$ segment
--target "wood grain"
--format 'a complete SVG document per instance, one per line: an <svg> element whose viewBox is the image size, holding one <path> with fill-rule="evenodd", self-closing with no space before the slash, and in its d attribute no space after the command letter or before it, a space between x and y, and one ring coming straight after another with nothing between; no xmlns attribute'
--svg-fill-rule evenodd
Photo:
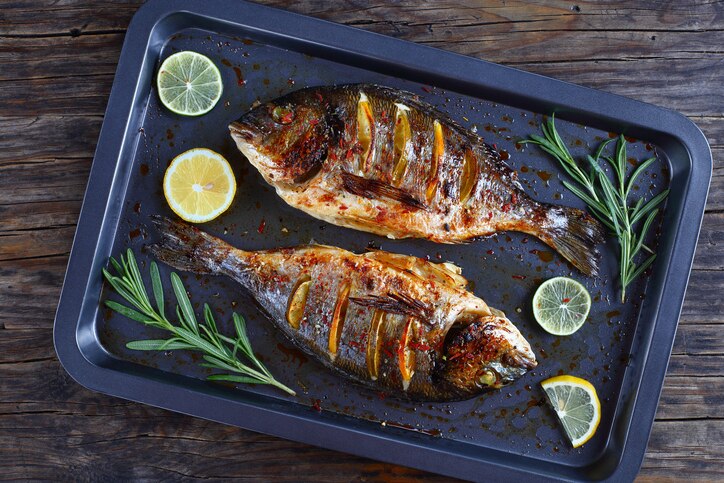
<svg viewBox="0 0 724 483"><path fill-rule="evenodd" d="M0 10L0 308L0 443L2 479L111 480L119 479L238 478L265 481L448 481L442 477L236 429L93 393L74 382L59 365L52 346L52 324L76 223L125 30L141 1L7 1ZM724 412L720 397L724 389L724 85L724 3L719 1L672 2L584 1L383 1L264 0L266 4L613 92L680 111L691 117L709 138L715 162L711 190L687 295L640 481L724 480Z"/></svg>

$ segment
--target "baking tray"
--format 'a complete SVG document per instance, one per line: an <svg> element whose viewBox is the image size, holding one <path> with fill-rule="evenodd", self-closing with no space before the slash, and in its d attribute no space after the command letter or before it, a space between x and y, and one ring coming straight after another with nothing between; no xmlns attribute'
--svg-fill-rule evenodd
<svg viewBox="0 0 724 483"><path fill-rule="evenodd" d="M62 364L79 383L95 391L298 441L467 479L513 478L623 481L633 479L642 461L660 393L690 271L711 175L712 161L707 141L695 125L678 113L625 98L474 59L274 9L238 1L210 0L205 2L152 0L141 7L128 28L94 160L54 326L55 347ZM218 310L225 329L232 310L246 316L253 346L278 379L299 391L296 399L261 386L232 387L206 382L193 354L132 352L125 348L126 341L163 335L100 308L109 295L100 275L110 256L134 247L144 270L148 260L144 247L156 240L149 214L171 215L161 193L161 178L170 159L187 149L202 146L217 150L232 162L240 189L231 210L202 228L248 250L316 242L331 244L360 252L372 245L391 251L461 264L476 294L508 314L538 354L540 366L510 387L466 401L446 404L410 403L348 383L297 351L273 329L243 290L228 279L183 274L194 303L207 300ZM629 136L632 163L655 154L659 159L637 184L638 192L653 194L668 186L671 190L661 221L651 241L660 255L650 272L630 289L629 304L617 304L615 244L604 246L601 280L586 279L534 238L510 232L462 246L437 245L421 240L390 240L325 224L285 205L235 148L226 127L258 99L263 101L300 87L347 82L374 82L415 92L494 144L519 175L526 188L536 199L581 207L581 203L563 189L554 163L533 146L522 147L517 141L539 131L542 114L556 113L559 132L579 157L616 131ZM161 60L175 51L193 49L210 57L221 70L226 91L216 109L201 118L181 118L160 107L153 81ZM591 379L602 398L603 418L595 438L580 449L571 449L544 400L539 381L563 372ZM585 282L594 299L589 322L573 337L558 338L545 334L534 323L529 301L538 283L554 275L572 275Z"/></svg>

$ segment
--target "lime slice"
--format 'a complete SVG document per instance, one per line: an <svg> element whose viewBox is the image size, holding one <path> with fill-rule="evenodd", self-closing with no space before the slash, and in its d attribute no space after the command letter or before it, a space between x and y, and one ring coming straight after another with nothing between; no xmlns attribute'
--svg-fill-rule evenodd
<svg viewBox="0 0 724 483"><path fill-rule="evenodd" d="M157 76L157 87L160 99L164 106L176 114L191 116L197 116L209 112L216 104L220 98L223 90L220 72L213 62L205 56L192 51L183 51L171 55L162 63Z"/></svg>
<svg viewBox="0 0 724 483"><path fill-rule="evenodd" d="M583 285L576 281L566 277L558 277L547 280L539 286L533 297L533 312L536 320L544 330L553 335L565 336L575 333L584 323L591 307L591 299L589 293Z"/></svg>
<svg viewBox="0 0 724 483"><path fill-rule="evenodd" d="M584 379L567 375L562 375L545 380L541 384L546 394L548 400L560 420L565 432L574 448L579 447L588 441L595 434L601 418L601 410L600 403L594 386Z"/></svg>

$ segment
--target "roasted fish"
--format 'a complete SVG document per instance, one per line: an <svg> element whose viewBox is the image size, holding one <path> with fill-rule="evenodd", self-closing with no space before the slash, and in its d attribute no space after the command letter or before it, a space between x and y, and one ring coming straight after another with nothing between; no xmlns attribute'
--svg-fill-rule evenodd
<svg viewBox="0 0 724 483"><path fill-rule="evenodd" d="M394 238L423 238L442 243L460 243L506 230L520 231L538 237L587 275L597 274L597 254L594 246L602 240L602 226L582 210L536 202L526 195L511 169L502 161L498 153L477 135L410 93L374 85L361 85L306 88L254 108L228 127L240 150L287 203L325 221Z"/></svg>
<svg viewBox="0 0 724 483"><path fill-rule="evenodd" d="M242 251L187 224L156 217L154 221L163 235L151 251L162 261L178 269L207 274L225 274L243 285L266 311L274 325L296 345L327 367L370 387L414 400L447 401L469 398L487 389L498 388L515 380L537 364L528 342L505 316L465 289L467 282L460 274L460 269L450 264L434 264L417 258L377 251L358 255L339 248L315 245L254 252Z"/></svg>

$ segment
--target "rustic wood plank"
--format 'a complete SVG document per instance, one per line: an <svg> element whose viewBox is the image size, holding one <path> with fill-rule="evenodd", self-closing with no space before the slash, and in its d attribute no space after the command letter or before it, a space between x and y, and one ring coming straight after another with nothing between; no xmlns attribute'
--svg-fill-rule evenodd
<svg viewBox="0 0 724 483"><path fill-rule="evenodd" d="M691 274L685 300L680 317L680 325L707 323L716 323L720 324L724 323L724 313L721 308L724 307L724 296L722 293L720 282L722 275L721 271L717 270L694 270Z"/></svg>
<svg viewBox="0 0 724 483"><path fill-rule="evenodd" d="M0 152L0 168L10 165L48 160L50 158L91 158L94 152L103 118L102 113L89 116L47 115L28 116L26 112L25 116L0 116L0 138L3 148Z"/></svg>
<svg viewBox="0 0 724 483"><path fill-rule="evenodd" d="M702 224L693 267L700 270L724 270L724 213L720 212L714 213L705 213L705 220Z"/></svg>
<svg viewBox="0 0 724 483"><path fill-rule="evenodd" d="M124 32L131 18L143 1L139 0L98 1L66 0L56 1L49 5L43 5L41 14L39 14L39 5L32 0L16 0L5 4L0 12L0 37L55 36L78 36L95 32L102 32L113 31Z"/></svg>
<svg viewBox="0 0 724 483"><path fill-rule="evenodd" d="M124 33L107 34L59 37L52 40L52 48L49 48L49 38L3 38L0 34L0 83L11 80L24 80L44 78L54 79L58 83L67 81L74 77L82 75L114 74L124 38ZM83 51L83 55L77 54Z"/></svg>
<svg viewBox="0 0 724 483"><path fill-rule="evenodd" d="M677 331L672 354L679 355L677 354L708 356L719 356L724 355L724 338L721 337L723 331L719 324L702 324L680 325Z"/></svg>
<svg viewBox="0 0 724 483"><path fill-rule="evenodd" d="M665 380L656 416L657 421L669 420L673 419L680 420L685 415L686 419L698 419L713 418L724 419L724 405L720 404L721 396L724 391L724 377L702 377L669 375ZM702 356L696 359L703 359L707 358Z"/></svg>
<svg viewBox="0 0 724 483"><path fill-rule="evenodd" d="M640 481L674 481L691 480L720 481L724 476L724 451L718 442L724 441L724 420L657 421L653 428L649 444L649 450L643 463Z"/></svg>
<svg viewBox="0 0 724 483"><path fill-rule="evenodd" d="M55 310L58 302L68 259L67 255L60 256L3 261L0 265L0 306L4 308L0 313L0 325L6 329L13 328L52 328Z"/></svg>
<svg viewBox="0 0 724 483"><path fill-rule="evenodd" d="M724 355L708 355L702 356L683 354L673 354L670 359L667 376L682 376L705 377L720 377L724 376ZM674 352L678 352L679 348L676 345Z"/></svg>

